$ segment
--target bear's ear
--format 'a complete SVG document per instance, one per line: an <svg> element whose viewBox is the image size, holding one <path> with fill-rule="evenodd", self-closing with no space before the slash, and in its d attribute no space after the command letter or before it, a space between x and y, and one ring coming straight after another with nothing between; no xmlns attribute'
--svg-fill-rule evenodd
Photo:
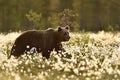
<svg viewBox="0 0 120 80"><path fill-rule="evenodd" d="M65 25L65 29L69 30L70 28L68 24L66 27Z"/></svg>
<svg viewBox="0 0 120 80"><path fill-rule="evenodd" d="M58 32L62 30L62 29L59 25L58 30Z"/></svg>

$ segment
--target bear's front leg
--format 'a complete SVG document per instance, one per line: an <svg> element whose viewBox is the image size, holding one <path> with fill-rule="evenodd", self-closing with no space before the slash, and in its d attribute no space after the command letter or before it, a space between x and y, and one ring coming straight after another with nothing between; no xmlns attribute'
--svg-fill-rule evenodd
<svg viewBox="0 0 120 80"><path fill-rule="evenodd" d="M62 44L57 45L55 47L55 51L63 57L65 55L61 53L63 52L66 52L64 48L63 49Z"/></svg>
<svg viewBox="0 0 120 80"><path fill-rule="evenodd" d="M70 54L68 54L62 46L62 44L60 44L56 46L55 49L56 52L61 54L62 58L63 57L71 58L73 56ZM62 52L65 52L63 55Z"/></svg>
<svg viewBox="0 0 120 80"><path fill-rule="evenodd" d="M65 52L65 50L62 46L62 44L59 44L55 46L55 51L58 53Z"/></svg>

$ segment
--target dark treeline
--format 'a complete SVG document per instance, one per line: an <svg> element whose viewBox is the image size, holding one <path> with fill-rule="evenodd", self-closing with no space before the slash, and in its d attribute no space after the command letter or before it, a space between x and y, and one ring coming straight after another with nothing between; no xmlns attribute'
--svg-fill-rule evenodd
<svg viewBox="0 0 120 80"><path fill-rule="evenodd" d="M101 31L99 30L111 31L120 30L120 0L0 0L0 31L3 32L14 31L30 29L45 29L49 27L54 27L58 25L66 25L66 24L70 25L72 30L75 31L83 30L90 31Z"/></svg>

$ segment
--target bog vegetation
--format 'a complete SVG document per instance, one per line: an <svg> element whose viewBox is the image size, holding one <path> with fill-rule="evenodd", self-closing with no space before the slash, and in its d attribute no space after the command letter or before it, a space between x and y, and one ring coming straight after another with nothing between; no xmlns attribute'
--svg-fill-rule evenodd
<svg viewBox="0 0 120 80"><path fill-rule="evenodd" d="M108 33L101 31L102 32L94 33L71 33L71 39L69 42L65 43L63 43L65 48L66 52L62 53L64 55L62 56L54 51L52 53L50 59L43 59L41 55L41 54L28 55L24 55L22 56L18 59L15 59L13 56L12 58L8 60L7 58L9 54L11 48L17 36L18 36L22 33L20 32L16 32L5 34L0 33L0 79L3 80L57 80L55 79L62 80L104 80L119 80L120 78L120 33Z"/></svg>

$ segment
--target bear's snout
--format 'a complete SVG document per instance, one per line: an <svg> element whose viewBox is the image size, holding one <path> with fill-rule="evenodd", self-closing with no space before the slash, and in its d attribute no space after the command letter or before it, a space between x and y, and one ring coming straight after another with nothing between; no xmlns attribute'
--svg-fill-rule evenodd
<svg viewBox="0 0 120 80"><path fill-rule="evenodd" d="M68 41L70 38L70 36L68 36Z"/></svg>
<svg viewBox="0 0 120 80"><path fill-rule="evenodd" d="M67 36L65 40L65 41L69 41L70 37L71 36Z"/></svg>

